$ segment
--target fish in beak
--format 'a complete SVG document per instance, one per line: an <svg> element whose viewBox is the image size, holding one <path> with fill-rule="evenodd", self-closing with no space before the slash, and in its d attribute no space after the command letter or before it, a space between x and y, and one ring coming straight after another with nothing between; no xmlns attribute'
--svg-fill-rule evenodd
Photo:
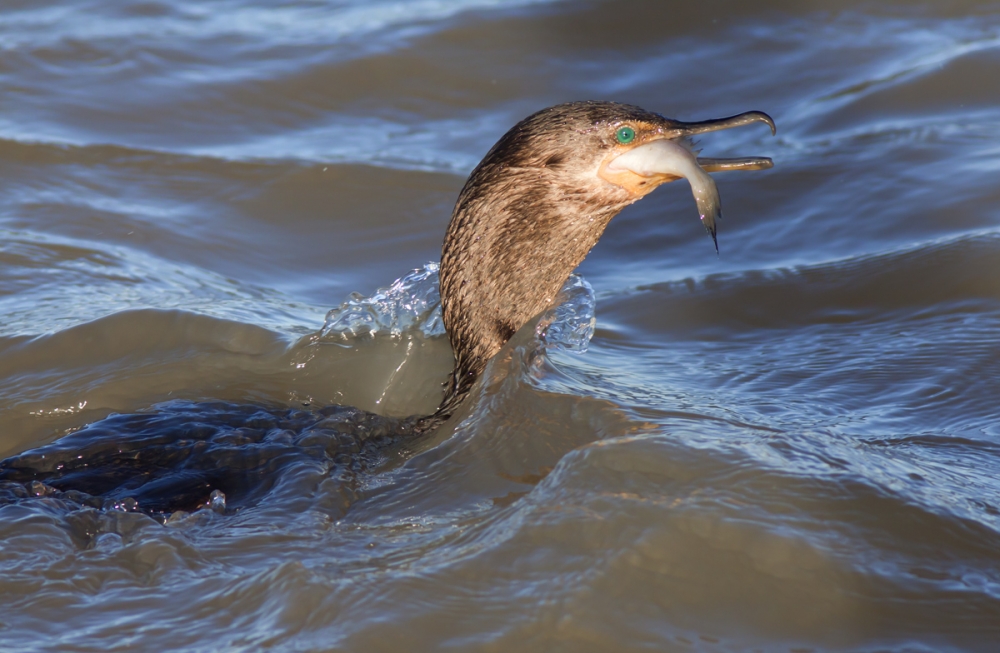
<svg viewBox="0 0 1000 653"><path fill-rule="evenodd" d="M771 128L772 134L776 133L775 122L764 112L752 111L726 118L688 123L666 119L659 125L637 126L633 143L622 143L602 165L600 173L602 177L636 194L637 200L661 184L683 177L688 180L703 224L711 236L718 252L716 221L721 217L721 201L714 179L707 173L734 170L761 170L773 167L772 159L764 157L725 158L700 158L691 148L691 137L699 134L742 126L761 121Z"/></svg>

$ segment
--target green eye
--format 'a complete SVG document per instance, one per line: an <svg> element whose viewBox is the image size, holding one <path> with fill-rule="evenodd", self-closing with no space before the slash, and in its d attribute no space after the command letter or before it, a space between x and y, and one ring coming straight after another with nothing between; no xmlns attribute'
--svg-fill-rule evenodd
<svg viewBox="0 0 1000 653"><path fill-rule="evenodd" d="M627 144L633 141L635 137L635 130L627 126L619 128L616 132L616 137L619 143L623 144Z"/></svg>

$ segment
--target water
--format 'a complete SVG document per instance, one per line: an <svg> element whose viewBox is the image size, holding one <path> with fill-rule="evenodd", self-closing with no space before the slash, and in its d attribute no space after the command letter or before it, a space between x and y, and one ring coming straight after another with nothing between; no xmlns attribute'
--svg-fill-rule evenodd
<svg viewBox="0 0 1000 653"><path fill-rule="evenodd" d="M305 465L284 475L280 491L234 516L203 510L165 525L134 512L75 510L43 498L0 507L0 641L4 650L706 650L994 651L1000 643L1000 138L1000 4L993 2L705 2L682 6L659 2L253 2L7 0L0 9L0 456L15 455L108 415L179 400L353 405L396 416L433 407L450 364L446 343L435 329L355 333L324 326L326 313L357 291L357 302L439 256L442 235L463 178L507 127L540 107L577 98L626 101L688 121L759 109L776 117L778 137L752 128L703 136L706 156L771 155L774 171L717 175L724 211L716 257L683 182L665 187L617 217L579 272L596 294L596 328L585 353L538 343L579 338L527 328L496 358L457 418L428 441L393 450L348 498L322 469Z"/></svg>

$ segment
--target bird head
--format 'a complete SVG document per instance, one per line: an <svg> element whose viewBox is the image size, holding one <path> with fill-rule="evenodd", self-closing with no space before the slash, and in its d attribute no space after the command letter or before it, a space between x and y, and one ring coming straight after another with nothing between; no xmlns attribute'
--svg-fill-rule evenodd
<svg viewBox="0 0 1000 653"><path fill-rule="evenodd" d="M698 122L680 122L634 106L607 102L575 102L546 108L520 121L497 142L471 174L459 196L442 250L441 287L444 321L457 359L450 395L466 391L486 363L521 326L552 304L564 282L595 244L614 215L663 184L685 177L690 183L702 222L714 239L721 205L716 185L707 172L727 170L760 170L773 166L769 158L700 159L690 145L692 136L762 121L774 131L774 121L762 112L749 112L727 118Z"/></svg>

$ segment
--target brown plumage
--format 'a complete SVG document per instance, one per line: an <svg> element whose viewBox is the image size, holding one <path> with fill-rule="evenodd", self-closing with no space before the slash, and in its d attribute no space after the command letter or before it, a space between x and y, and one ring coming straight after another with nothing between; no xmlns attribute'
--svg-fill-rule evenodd
<svg viewBox="0 0 1000 653"><path fill-rule="evenodd" d="M523 324L550 306L570 274L595 245L612 217L663 183L679 178L672 174L641 175L607 173L610 159L656 140L672 140L686 147L690 135L758 121L774 124L765 114L753 112L717 121L685 124L630 105L605 102L578 102L549 107L526 118L506 133L472 172L458 198L444 242L440 271L441 295L445 324L457 362L439 415L450 412L460 402L487 363ZM710 170L770 168L770 159L730 159L705 159L703 167ZM634 138L624 145L615 136L622 125L634 130ZM714 238L714 224L706 224Z"/></svg>

